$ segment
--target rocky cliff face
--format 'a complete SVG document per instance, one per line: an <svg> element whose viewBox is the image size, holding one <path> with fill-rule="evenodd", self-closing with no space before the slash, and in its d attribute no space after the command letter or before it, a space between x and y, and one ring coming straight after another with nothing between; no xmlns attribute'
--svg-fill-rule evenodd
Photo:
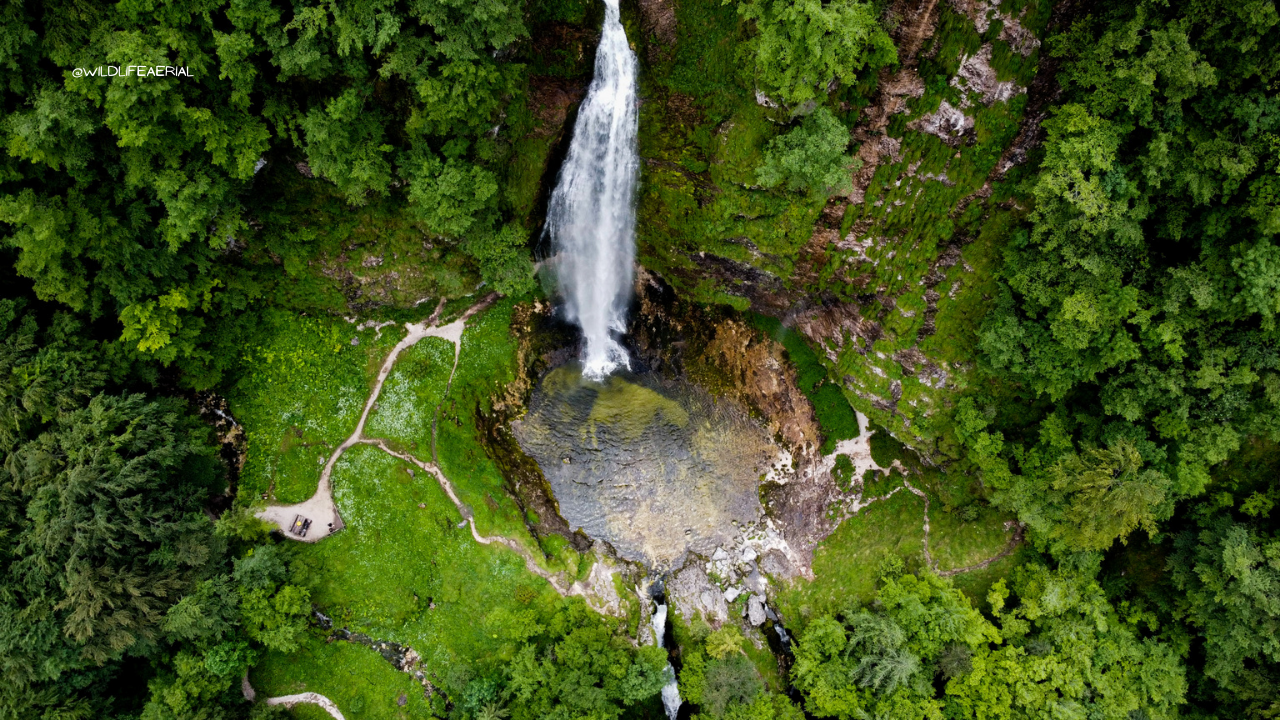
<svg viewBox="0 0 1280 720"><path fill-rule="evenodd" d="M754 186L753 168L767 140L781 130L745 86L735 93L724 89L730 81L744 82L701 37L714 21L731 42L741 41L747 30L699 0L641 2L643 41L651 48L642 119L641 151L645 161L639 234L642 263L685 297L770 314L806 336L854 407L927 456L944 462L954 448L948 438L950 398L965 388L973 362L978 328L993 289L984 285L1005 233L1024 211L1007 188L1038 139L1038 125L1054 87L1050 73L1041 67L1041 39L1054 19L1050 0L999 3L995 0L898 0L884 15L898 48L899 64L848 88L832 87L831 106L843 113L856 159L851 191L825 200L771 193ZM672 79L694 71L723 83L689 105L686 88ZM729 323L720 325L707 352L742 345L742 335ZM762 387L735 359L748 357L739 352L719 355L747 386ZM698 58L682 52L682 46L703 48ZM780 424L801 435L803 422ZM762 356L748 361L768 368L769 358Z"/></svg>
<svg viewBox="0 0 1280 720"><path fill-rule="evenodd" d="M684 375L715 393L729 396L750 408L764 424L767 431L797 458L815 459L822 437L811 404L797 384L796 370L787 362L782 346L749 326L726 309L700 306L680 297L659 278L639 267L636 284L636 308L628 335L644 363L667 374Z"/></svg>

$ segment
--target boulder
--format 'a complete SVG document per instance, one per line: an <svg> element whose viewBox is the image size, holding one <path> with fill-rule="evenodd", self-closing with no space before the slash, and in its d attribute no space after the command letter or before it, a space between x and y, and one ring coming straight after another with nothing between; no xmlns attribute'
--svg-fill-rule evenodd
<svg viewBox="0 0 1280 720"><path fill-rule="evenodd" d="M763 599L758 595L752 595L748 601L747 610L747 616L751 625L757 627L763 624L766 620L767 616Z"/></svg>
<svg viewBox="0 0 1280 720"><path fill-rule="evenodd" d="M781 578L789 578L795 575L795 571L790 561L782 551L777 549L771 549L762 555L759 562L759 566L762 571L776 579Z"/></svg>
<svg viewBox="0 0 1280 720"><path fill-rule="evenodd" d="M701 614L705 620L713 625L727 620L729 616L728 606L724 596L720 589L712 584L702 563L691 554L683 566L674 573L666 588L668 600L686 622L691 622L694 617Z"/></svg>

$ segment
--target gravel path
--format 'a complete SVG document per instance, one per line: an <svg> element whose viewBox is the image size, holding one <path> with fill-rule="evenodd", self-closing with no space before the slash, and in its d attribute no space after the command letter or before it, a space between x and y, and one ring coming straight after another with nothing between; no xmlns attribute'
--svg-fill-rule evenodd
<svg viewBox="0 0 1280 720"><path fill-rule="evenodd" d="M461 342L467 319L486 308L497 298L496 294L491 294L467 310L458 320L443 326L434 326L436 315L424 322L406 324L407 334L392 350L384 362L355 429L349 437L335 449L322 471L316 493L306 501L291 505L268 506L257 511L257 516L278 525L287 538L304 542L317 542L344 526L332 497L331 475L338 458L350 447L360 444L374 446L395 457L415 465L434 476L470 527L473 538L480 544L501 544L522 556L528 571L546 580L563 596L576 595L583 597L592 608L604 614L612 614L596 600L597 592L580 581L567 583L561 574L551 572L540 566L534 553L516 540L500 536L484 536L477 531L471 509L458 497L452 484L435 463L424 461L408 453L393 450L384 439L364 437L364 428L370 413L400 353L427 337L441 338L454 344L456 358L447 384L450 388L460 358ZM307 536L301 538L287 531L298 514L314 521ZM435 460L433 431L432 455Z"/></svg>
<svg viewBox="0 0 1280 720"><path fill-rule="evenodd" d="M338 459L348 448L366 441L363 434L368 417L400 353L427 337L437 337L453 343L455 347L455 361L449 380L450 384L460 356L460 342L468 319L476 313L488 307L496 298L496 294L490 294L467 310L460 318L444 326L433 325L439 312L423 323L406 323L407 334L391 351L381 367L373 388L366 402L357 425L352 434L337 447L323 468L315 494L306 501L290 505L272 505L261 509L255 514L260 518L277 525L288 538L305 542L316 542L343 527L343 522L333 500L331 474ZM298 514L313 521L306 537L299 537L288 530Z"/></svg>
<svg viewBox="0 0 1280 720"><path fill-rule="evenodd" d="M345 720L344 716L335 704L325 696L312 692L306 692L298 694L268 698L265 702L269 705L281 705L287 708L291 708L298 704L317 704L336 720Z"/></svg>

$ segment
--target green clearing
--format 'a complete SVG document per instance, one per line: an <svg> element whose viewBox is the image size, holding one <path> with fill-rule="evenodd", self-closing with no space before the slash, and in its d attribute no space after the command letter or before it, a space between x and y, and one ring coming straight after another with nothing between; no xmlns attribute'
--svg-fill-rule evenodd
<svg viewBox="0 0 1280 720"><path fill-rule="evenodd" d="M949 473L915 464L911 482L929 496L930 548L932 558L940 571L972 566L991 558L1004 550L1013 536L1012 525L1006 530L1006 524L1017 520L1013 513L997 509L984 501L982 489L970 474L963 472ZM980 595L970 595L975 603L985 602L985 592ZM955 577L964 577L965 573Z"/></svg>
<svg viewBox="0 0 1280 720"><path fill-rule="evenodd" d="M310 634L299 651L288 654L271 652L254 668L250 680L259 696L266 697L309 692L316 692L332 700L348 719L355 720L404 720L435 717L420 685L409 675L398 671L372 648L344 641L327 642L317 634ZM317 705L303 704L290 710L291 716L300 720L325 720L331 717ZM402 694L405 699L404 707L397 704Z"/></svg>
<svg viewBox="0 0 1280 720"><path fill-rule="evenodd" d="M952 584L966 594L975 608L987 613L991 610L988 594L993 584L1000 580L1005 579L1019 566L1029 562L1033 562L1039 557L1037 553L1024 543L1014 553L995 562L985 568L955 575L949 578Z"/></svg>
<svg viewBox="0 0 1280 720"><path fill-rule="evenodd" d="M896 473L885 477L879 476L863 486L866 496L881 496L901 487L888 499L876 501L845 521L815 549L812 569L816 577L812 582L796 579L778 593L777 603L789 628L799 632L810 617L838 611L852 602L869 603L875 598L880 565L888 557L899 557L913 570L924 569L923 538L924 499L902 487L902 477ZM929 552L939 571L976 565L1004 551L1011 536L1003 524L1014 516L972 501L959 489L947 485L939 473L911 473L912 486L923 489L929 499ZM986 589L1014 566L1012 557L995 562L990 567L953 576L953 583L967 593L976 605L985 602ZM955 506L958 497L967 500L967 505Z"/></svg>
<svg viewBox="0 0 1280 720"><path fill-rule="evenodd" d="M392 640L412 646L423 656L425 666L441 676L451 668L509 660L525 637L521 628L535 607L554 608L565 601L543 580L527 572L522 557L502 546L478 544L433 476L417 470L410 476L412 466L369 446L356 446L342 456L333 473L335 498L347 528L317 544L299 547L296 563L298 580L310 586L313 600L337 623L380 640Z"/></svg>
<svg viewBox="0 0 1280 720"><path fill-rule="evenodd" d="M293 503L307 499L315 492L321 470L333 449L354 430L378 367L402 334L396 326L384 328L380 334L372 329L357 331L355 326L340 319L306 317L280 311L264 312L264 325L257 337L246 342L241 357L241 375L227 396L232 413L244 426L248 444L246 460L241 475L241 498L258 502L266 492L272 502Z"/></svg>
<svg viewBox="0 0 1280 720"><path fill-rule="evenodd" d="M444 398L454 363L455 349L453 344L441 338L429 337L423 339L400 354L392 371L385 382L377 402L377 407L371 414L365 428L366 436L386 439L409 450L421 459L430 460L431 429L437 408Z"/></svg>

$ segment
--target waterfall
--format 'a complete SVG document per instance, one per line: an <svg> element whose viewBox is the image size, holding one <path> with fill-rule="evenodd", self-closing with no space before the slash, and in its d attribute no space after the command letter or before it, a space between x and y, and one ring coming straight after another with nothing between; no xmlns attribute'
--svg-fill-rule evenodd
<svg viewBox="0 0 1280 720"><path fill-rule="evenodd" d="M634 197L639 165L636 144L638 113L636 93L637 62L619 19L619 0L605 0L606 12L591 85L579 112L570 146L548 206L546 229L557 257L556 271L569 319L581 327L585 341L583 376L598 380L619 367L629 367L628 355L615 336L624 332L633 278L635 222Z"/></svg>
<svg viewBox="0 0 1280 720"><path fill-rule="evenodd" d="M676 720L682 702L673 667L668 663L666 670L668 681L661 691L662 701L669 720ZM667 611L667 604L657 603L651 620L651 624L658 648L664 647L664 640Z"/></svg>

